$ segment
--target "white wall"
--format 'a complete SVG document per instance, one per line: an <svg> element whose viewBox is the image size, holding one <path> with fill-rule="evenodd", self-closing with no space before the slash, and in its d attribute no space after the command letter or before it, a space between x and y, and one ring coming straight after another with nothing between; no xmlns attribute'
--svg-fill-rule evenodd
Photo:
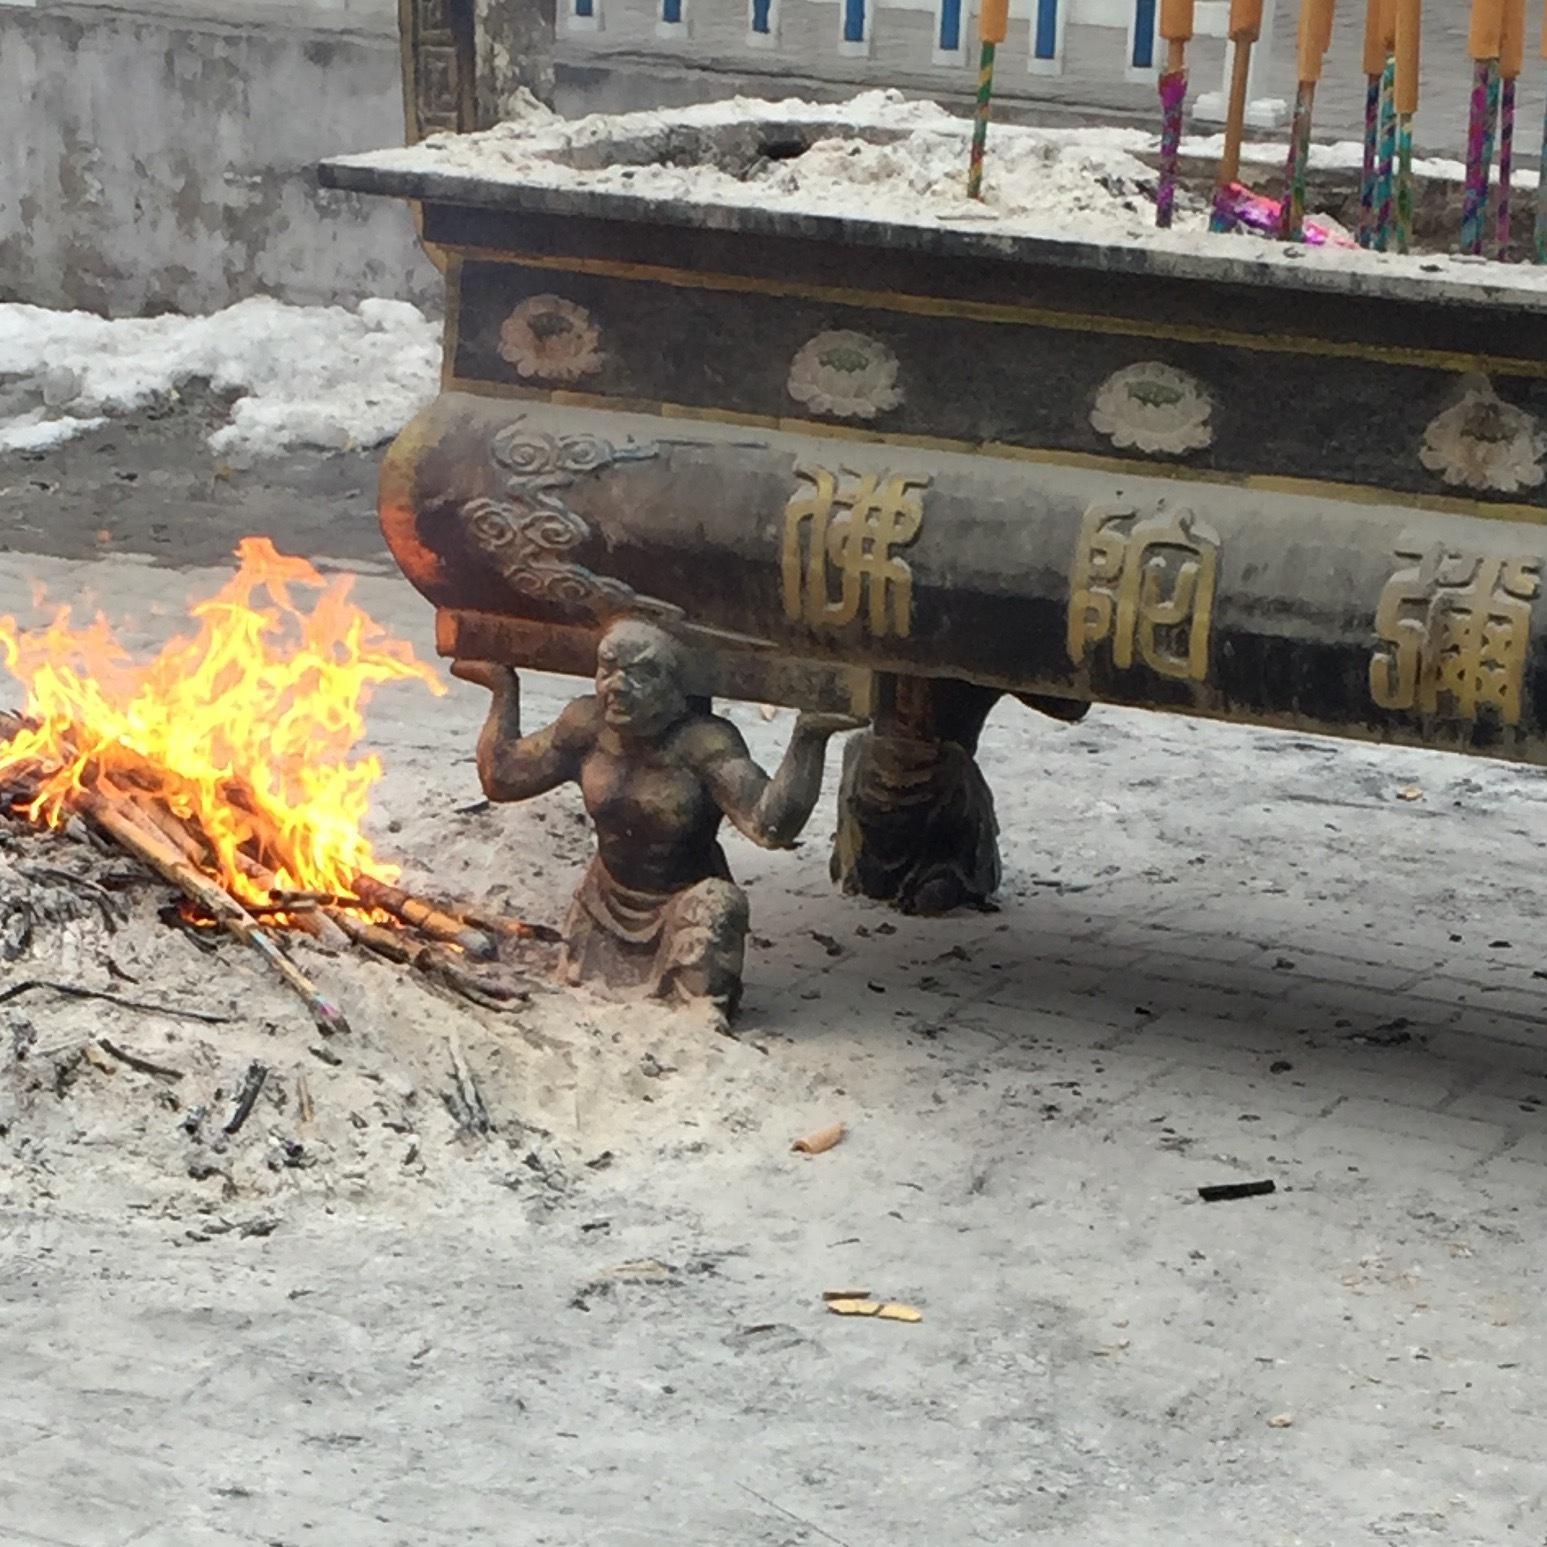
<svg viewBox="0 0 1547 1547"><path fill-rule="evenodd" d="M314 303L383 294L438 305L441 281L418 247L403 204L318 190L313 168L325 156L402 143L403 120L395 12L366 23L329 0L311 0L312 9L220 0L221 16L178 0L139 0L131 6L42 0L35 6L0 5L0 298L118 315L167 310L206 312L255 293Z"/></svg>

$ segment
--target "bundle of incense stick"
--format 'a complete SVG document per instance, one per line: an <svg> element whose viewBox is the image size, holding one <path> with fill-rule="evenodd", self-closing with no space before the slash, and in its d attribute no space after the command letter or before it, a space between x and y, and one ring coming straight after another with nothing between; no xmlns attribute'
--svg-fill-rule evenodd
<svg viewBox="0 0 1547 1547"><path fill-rule="evenodd" d="M992 94L996 48L1007 36L1009 0L984 0L979 17L979 29L981 44L980 68L969 164L968 197L981 200L986 140Z"/></svg>
<svg viewBox="0 0 1547 1547"><path fill-rule="evenodd" d="M1395 248L1400 253L1407 253L1411 246L1414 206L1413 169L1413 119L1419 100L1421 25L1421 0L1396 0L1394 27L1395 66L1394 75L1394 98L1398 146L1398 167L1395 218Z"/></svg>
<svg viewBox="0 0 1547 1547"><path fill-rule="evenodd" d="M1160 145L1161 164L1156 199L1156 224L1158 228L1170 228L1173 219L1178 159L1187 87L1186 46L1193 36L1194 20L1194 0L1162 0L1159 28L1167 47L1167 61L1158 81L1162 110L1162 125Z"/></svg>
<svg viewBox="0 0 1547 1547"><path fill-rule="evenodd" d="M1504 0L1473 0L1467 49L1474 66L1468 130L1466 176L1460 243L1463 254L1480 255L1483 249L1489 188L1500 93L1500 67L1504 30Z"/></svg>
<svg viewBox="0 0 1547 1547"><path fill-rule="evenodd" d="M1299 241L1303 233L1307 173L1315 93L1326 52L1330 46L1335 0L1302 0L1298 33L1298 84L1286 170L1281 236L1290 241Z"/></svg>
<svg viewBox="0 0 1547 1547"><path fill-rule="evenodd" d="M1216 183L1216 191L1210 229L1220 233L1231 228L1227 191L1237 184L1244 129L1252 50L1260 35L1263 11L1263 0L1231 0L1228 22L1228 35L1233 50L1231 83L1226 123L1225 142Z"/></svg>

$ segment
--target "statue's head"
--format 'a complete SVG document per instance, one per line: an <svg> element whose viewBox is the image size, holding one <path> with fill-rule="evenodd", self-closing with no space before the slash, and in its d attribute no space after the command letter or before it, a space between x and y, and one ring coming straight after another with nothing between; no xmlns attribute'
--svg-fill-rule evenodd
<svg viewBox="0 0 1547 1547"><path fill-rule="evenodd" d="M679 646L667 633L651 623L625 618L609 625L598 644L596 690L607 725L640 737L659 734L685 715L688 707L684 679L684 664Z"/></svg>

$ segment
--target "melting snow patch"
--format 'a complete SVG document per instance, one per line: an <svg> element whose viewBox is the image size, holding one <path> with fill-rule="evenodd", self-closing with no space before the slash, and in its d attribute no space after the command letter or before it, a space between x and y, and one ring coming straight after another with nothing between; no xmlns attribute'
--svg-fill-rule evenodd
<svg viewBox="0 0 1547 1547"><path fill-rule="evenodd" d="M210 436L211 450L234 462L304 446L337 449L375 446L389 439L436 393L440 360L440 328L410 304L380 299L363 301L353 312L342 307L298 307L258 297L209 316L117 320L14 304L0 305L0 384L0 438L0 452L44 449L104 424L106 416L140 409L194 379L205 378L217 391L237 394L229 422Z"/></svg>

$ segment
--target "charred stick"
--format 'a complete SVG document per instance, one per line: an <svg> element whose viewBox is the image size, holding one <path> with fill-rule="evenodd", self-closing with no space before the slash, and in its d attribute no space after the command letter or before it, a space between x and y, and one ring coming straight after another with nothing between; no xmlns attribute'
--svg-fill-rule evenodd
<svg viewBox="0 0 1547 1547"><path fill-rule="evenodd" d="M361 902L387 913L433 939L456 945L475 960L491 960L497 953L497 943L484 931L470 927L462 920L416 896L368 876L360 875L354 882L355 893Z"/></svg>
<svg viewBox="0 0 1547 1547"><path fill-rule="evenodd" d="M441 983L472 1003L497 1012L508 1011L529 1000L530 994L524 983L493 978L466 965L446 952L433 948L424 948L413 960L416 970Z"/></svg>
<svg viewBox="0 0 1547 1547"><path fill-rule="evenodd" d="M109 992L52 980L27 979L6 986L0 993L0 1003L5 1003L35 989L46 989L72 998L99 1000L142 1013L189 1019L208 1024L230 1024L233 1017L178 1007L164 1003L153 1004L123 997Z"/></svg>
<svg viewBox="0 0 1547 1547"><path fill-rule="evenodd" d="M326 914L353 943L396 963L406 965L411 963L418 946L399 931L365 921L344 910L329 908Z"/></svg>
<svg viewBox="0 0 1547 1547"><path fill-rule="evenodd" d="M466 1061L458 1034L453 1030L447 1039L447 1048L450 1058L455 1091L446 1093L445 1099L448 1108L463 1130L478 1135L487 1135L494 1127L479 1086Z"/></svg>
<svg viewBox="0 0 1547 1547"><path fill-rule="evenodd" d="M97 1044L103 1051L136 1071L149 1075L181 1080L184 1076L183 1071L158 1064L119 1046L106 1037L98 1037Z"/></svg>
<svg viewBox="0 0 1547 1547"><path fill-rule="evenodd" d="M1204 1202L1231 1201L1253 1197L1271 1195L1277 1190L1273 1180L1255 1181L1256 1182L1215 1184L1199 1186L1197 1190L1200 1197Z"/></svg>
<svg viewBox="0 0 1547 1547"><path fill-rule="evenodd" d="M505 938L528 940L553 944L562 943L563 937L561 931L548 925L529 922L510 916L485 913L475 905L449 902L445 904L447 911L467 924Z"/></svg>
<svg viewBox="0 0 1547 1547"><path fill-rule="evenodd" d="M401 931L366 922L342 910L329 910L329 915L356 944L397 964L410 966L482 1007L504 1011L526 1000L529 994L523 986L493 982L464 965L448 952L426 945Z"/></svg>
<svg viewBox="0 0 1547 1547"><path fill-rule="evenodd" d="M266 1065L254 1059L249 1065L231 1115L222 1130L227 1136L236 1134L248 1119L264 1086L269 1071Z"/></svg>

